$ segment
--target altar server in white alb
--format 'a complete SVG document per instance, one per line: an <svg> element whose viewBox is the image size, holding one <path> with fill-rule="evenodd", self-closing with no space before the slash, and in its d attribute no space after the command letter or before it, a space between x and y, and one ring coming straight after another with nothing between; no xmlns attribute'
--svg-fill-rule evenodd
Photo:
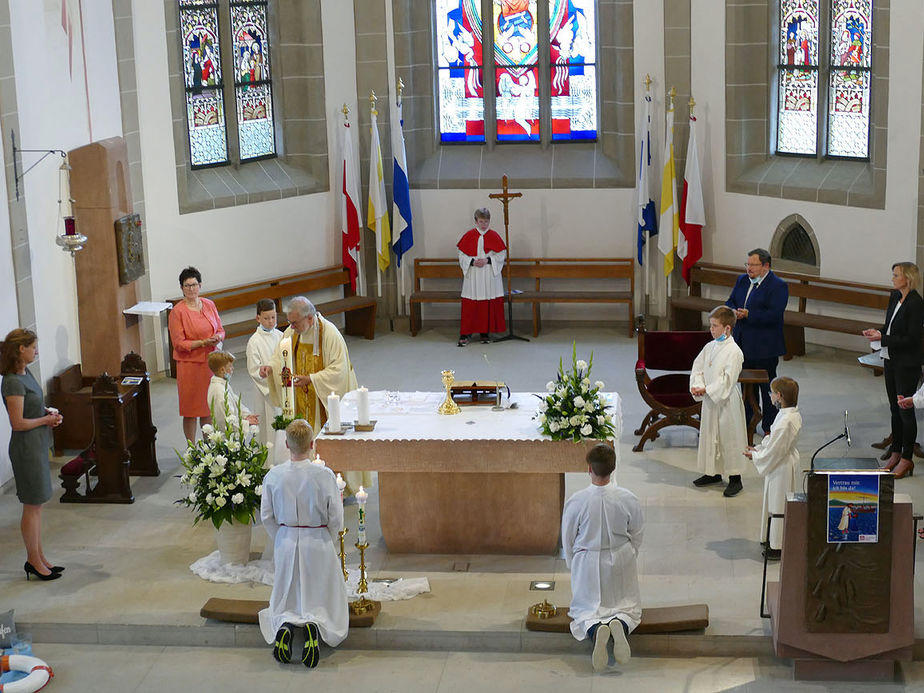
<svg viewBox="0 0 924 693"><path fill-rule="evenodd" d="M262 403L262 408L257 404L257 410L261 416L263 424L260 429L259 441L264 444L273 441L273 434L272 424L278 411L273 403L267 378L260 375L260 367L269 366L274 352L283 335L277 328L277 316L275 304L269 299L261 299L256 305L256 319L258 326L255 332L248 340L246 351L248 372L253 382L257 402Z"/></svg>
<svg viewBox="0 0 924 693"><path fill-rule="evenodd" d="M274 542L274 581L268 608L259 612L259 622L262 634L267 643L272 644L275 659L285 664L292 660L292 646L296 628L304 628L304 644L301 661L310 669L318 665L320 639L333 648L341 643L348 633L349 619L346 589L335 546L339 531L343 528L343 508L334 473L328 467L311 464L313 449L313 430L305 420L297 419L286 428L286 442L291 459L272 468L265 477L262 492L261 519L268 534Z"/></svg>
<svg viewBox="0 0 924 693"><path fill-rule="evenodd" d="M787 494L796 490L800 456L797 447L803 419L797 405L799 389L798 383L789 377L778 377L770 383L771 401L779 409L768 434L757 446L749 447L744 454L752 461L757 470L765 478L759 540L763 541L768 514L784 514ZM783 519L771 519L769 544L763 551L769 560L778 560L781 556L783 533Z"/></svg>
<svg viewBox="0 0 924 693"><path fill-rule="evenodd" d="M231 425L232 429L237 430L242 420L255 427L259 422L259 417L251 413L231 387L229 379L233 373L233 364L235 357L230 352L216 351L208 355L207 363L213 374L210 381L207 393L207 399L212 415L212 424L217 431L224 431L227 423Z"/></svg>
<svg viewBox="0 0 924 693"><path fill-rule="evenodd" d="M641 619L641 606L637 567L637 557L642 539L644 521L639 501L633 493L610 482L615 468L615 451L610 445L598 444L585 455L592 484L573 495L565 503L562 520L562 542L565 559L571 573L572 598L569 613L572 620L570 627L573 636L579 641L589 637L594 640L592 659L594 671L602 671L609 663L609 644L612 638L612 653L617 664L626 664L632 654L626 637L638 626Z"/></svg>
<svg viewBox="0 0 924 693"><path fill-rule="evenodd" d="M697 457L698 468L702 475L692 482L697 487L721 483L723 474L729 475L729 482L722 495L728 497L736 496L742 489L741 474L746 464L741 453L747 445L744 405L737 383L743 364L743 353L731 336L736 319L733 311L725 306L719 306L712 311L709 318L710 332L714 339L706 345L694 361L690 377L690 392L695 400L702 402L699 443Z"/></svg>
<svg viewBox="0 0 924 693"><path fill-rule="evenodd" d="M465 347L474 333L478 332L482 343L487 343L491 332L499 333L507 330L504 315L504 286L502 272L506 259L507 249L501 237L490 228L490 211L482 207L474 212L475 227L465 233L457 244L459 261L463 276L459 346Z"/></svg>

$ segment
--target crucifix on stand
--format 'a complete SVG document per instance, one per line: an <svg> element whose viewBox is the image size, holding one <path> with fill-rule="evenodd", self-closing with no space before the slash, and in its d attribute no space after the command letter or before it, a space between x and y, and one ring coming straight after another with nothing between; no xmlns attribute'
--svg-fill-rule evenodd
<svg viewBox="0 0 924 693"><path fill-rule="evenodd" d="M513 339L524 341L529 341L529 339L514 334L513 329L511 277L510 267L511 257L509 235L509 203L511 199L522 197L522 193L512 193L508 191L508 179L505 174L502 179L503 193L490 193L488 198L500 200L503 205L504 214L505 242L507 249L506 271L507 277L506 291L507 301L507 319L508 333L505 335L494 340L496 343Z"/></svg>

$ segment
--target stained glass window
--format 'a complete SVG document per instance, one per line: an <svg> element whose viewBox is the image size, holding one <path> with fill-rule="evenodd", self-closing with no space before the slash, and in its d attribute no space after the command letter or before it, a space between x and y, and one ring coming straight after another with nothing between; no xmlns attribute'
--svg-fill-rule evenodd
<svg viewBox="0 0 924 693"><path fill-rule="evenodd" d="M596 18L594 2L588 0L549 0L549 19L551 74L551 119L553 140L580 140L595 139L597 135L597 105L596 82Z"/></svg>
<svg viewBox="0 0 924 693"><path fill-rule="evenodd" d="M535 3L528 0L502 0L493 4L493 23L496 96L497 140L501 142L539 140L539 127L538 70L538 20Z"/></svg>
<svg viewBox="0 0 924 693"><path fill-rule="evenodd" d="M240 157L241 161L275 155L275 134L273 116L270 55L267 37L267 11L266 2L242 2L231 4L230 10L233 47L235 97L236 101Z"/></svg>
<svg viewBox="0 0 924 693"><path fill-rule="evenodd" d="M830 52L820 65L818 44L821 21L818 0L780 0L779 80L777 131L777 151L782 153L818 155L819 113L827 113L827 141L823 142L826 156L868 158L869 150L871 62L870 51L872 36L872 0L831 0L830 24L825 24L830 40Z"/></svg>
<svg viewBox="0 0 924 693"><path fill-rule="evenodd" d="M868 158L869 133L870 51L872 32L872 0L833 0L831 16L831 57L830 94L828 112L828 155Z"/></svg>
<svg viewBox="0 0 924 693"><path fill-rule="evenodd" d="M779 98L777 141L777 151L783 153L816 154L818 95L818 0L780 0L779 70Z"/></svg>
<svg viewBox="0 0 924 693"><path fill-rule="evenodd" d="M218 4L201 0L180 0L180 22L183 44L183 63L191 166L196 167L226 163L228 159L218 25Z"/></svg>
<svg viewBox="0 0 924 693"><path fill-rule="evenodd" d="M596 0L491 0L490 16L482 17L482 0L434 0L440 137L442 142L484 143L488 133L499 142L533 142L541 140L541 120L551 123L551 132L544 135L556 141L592 140L597 137L598 111L596 49ZM485 124L486 107L495 116L492 123ZM544 83L546 65L550 66L548 89ZM493 86L484 87L485 74Z"/></svg>
<svg viewBox="0 0 924 693"><path fill-rule="evenodd" d="M436 11L440 136L443 142L485 142L481 0L436 0Z"/></svg>

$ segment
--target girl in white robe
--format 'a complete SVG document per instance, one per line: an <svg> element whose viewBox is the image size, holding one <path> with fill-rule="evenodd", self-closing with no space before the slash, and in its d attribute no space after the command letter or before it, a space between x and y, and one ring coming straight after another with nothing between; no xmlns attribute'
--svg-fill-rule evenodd
<svg viewBox="0 0 924 693"><path fill-rule="evenodd" d="M798 440L802 425L802 417L797 406L798 396L798 384L790 378L778 377L770 384L771 400L779 409L768 435L755 447L749 447L745 455L750 458L757 470L765 478L759 535L760 541L764 540L768 514L784 514L787 494L796 489L800 456L797 448ZM783 534L783 519L772 519L768 546L775 551L781 549Z"/></svg>
<svg viewBox="0 0 924 693"><path fill-rule="evenodd" d="M276 328L277 318L275 306L270 299L262 299L257 305L257 320L259 324L255 332L248 340L246 351L248 372L253 382L257 402L261 402L263 407L257 406L263 424L260 428L259 441L264 444L274 442L272 423L279 411L273 402L267 377L260 377L260 366L271 366L271 359L283 335L281 331Z"/></svg>
<svg viewBox="0 0 924 693"><path fill-rule="evenodd" d="M329 468L312 464L310 451L304 460L290 460L271 468L264 479L261 508L261 520L274 545L274 582L268 608L258 612L261 633L268 644L272 644L278 630L286 623L298 626L316 623L323 641L332 647L341 643L347 635L349 624L347 593L335 545L343 525L343 508L334 474Z"/></svg>
<svg viewBox="0 0 924 693"><path fill-rule="evenodd" d="M572 619L570 629L576 640L584 640L593 626L606 627L606 641L611 631L614 639L614 654L618 662L623 663L617 643L621 643L626 661L630 652L621 625L606 626L615 618L626 625L625 633L634 630L642 618L637 563L637 556L642 540L644 521L639 501L633 493L610 482L609 475L595 474L592 466L590 470L592 484L571 496L565 503L562 519L562 543L566 564L571 572L572 597L569 614ZM611 447L599 444L587 454L588 463L593 465L593 455L615 457ZM607 661L598 662L599 646L595 646L594 668L599 671ZM608 452L595 452L607 448ZM603 655L607 653L603 642Z"/></svg>
<svg viewBox="0 0 924 693"><path fill-rule="evenodd" d="M705 476L727 475L740 477L745 465L741 453L747 446L745 415L743 401L737 382L743 366L743 353L731 336L731 330L734 324L734 312L721 305L710 315L710 331L715 339L706 345L694 361L690 377L690 391L696 401L702 401L699 444L697 454L698 469Z"/></svg>

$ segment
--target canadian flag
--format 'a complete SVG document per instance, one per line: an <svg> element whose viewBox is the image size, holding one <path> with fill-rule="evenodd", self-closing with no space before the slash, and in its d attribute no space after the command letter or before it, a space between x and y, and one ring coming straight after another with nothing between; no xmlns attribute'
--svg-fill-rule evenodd
<svg viewBox="0 0 924 693"><path fill-rule="evenodd" d="M357 292L357 278L359 274L360 260L360 223L358 211L359 187L357 176L358 170L353 153L350 123L345 121L343 130L342 147L341 210L342 240L342 264L349 270L352 290ZM364 293L363 278L359 277L360 293Z"/></svg>
<svg viewBox="0 0 924 693"><path fill-rule="evenodd" d="M690 115L689 138L679 218L680 231L677 247L677 256L682 259L682 276L688 285L690 282L690 269L702 256L702 229L705 223L705 217L701 176L696 145L695 130L696 118Z"/></svg>

